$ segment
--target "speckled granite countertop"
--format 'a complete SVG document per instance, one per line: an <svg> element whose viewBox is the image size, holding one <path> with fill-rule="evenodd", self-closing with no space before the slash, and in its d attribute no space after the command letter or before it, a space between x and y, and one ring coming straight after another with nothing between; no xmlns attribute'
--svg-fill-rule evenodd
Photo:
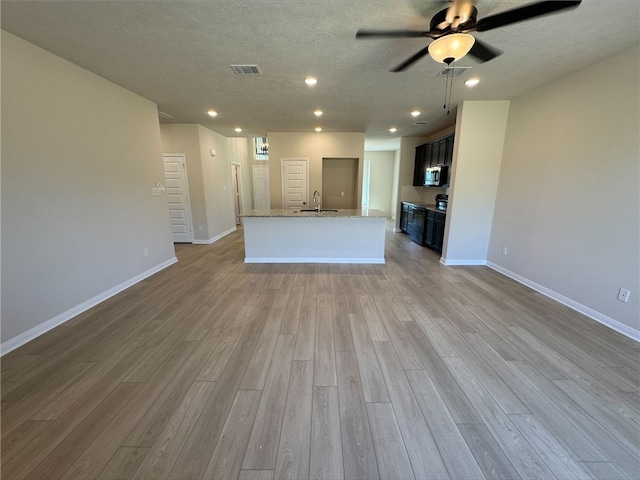
<svg viewBox="0 0 640 480"><path fill-rule="evenodd" d="M244 217L268 217L311 218L387 218L387 216L383 211L375 209L343 209L333 210L327 209L320 212L314 211L293 210L281 209L272 209L268 210L250 210L246 211L239 216Z"/></svg>

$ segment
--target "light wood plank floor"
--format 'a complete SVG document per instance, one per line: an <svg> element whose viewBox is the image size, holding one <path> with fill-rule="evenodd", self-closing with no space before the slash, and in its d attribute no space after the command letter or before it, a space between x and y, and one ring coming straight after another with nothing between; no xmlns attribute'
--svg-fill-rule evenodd
<svg viewBox="0 0 640 480"><path fill-rule="evenodd" d="M438 254L412 243L406 235L387 232L386 265L245 265L241 230L209 246L176 245L179 262L2 358L2 478L7 479L200 479L345 478L456 479L638 479L640 470L640 345L485 267L443 267Z"/></svg>

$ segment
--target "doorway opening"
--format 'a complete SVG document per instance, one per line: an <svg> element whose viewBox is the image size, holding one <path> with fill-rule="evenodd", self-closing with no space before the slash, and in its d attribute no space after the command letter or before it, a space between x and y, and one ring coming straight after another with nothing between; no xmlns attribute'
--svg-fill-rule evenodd
<svg viewBox="0 0 640 480"><path fill-rule="evenodd" d="M253 188L254 208L260 210L266 210L270 209L270 196L269 173L269 165L253 165Z"/></svg>
<svg viewBox="0 0 640 480"><path fill-rule="evenodd" d="M358 178L359 158L323 158L322 165L322 204L323 208L334 209L358 209Z"/></svg>

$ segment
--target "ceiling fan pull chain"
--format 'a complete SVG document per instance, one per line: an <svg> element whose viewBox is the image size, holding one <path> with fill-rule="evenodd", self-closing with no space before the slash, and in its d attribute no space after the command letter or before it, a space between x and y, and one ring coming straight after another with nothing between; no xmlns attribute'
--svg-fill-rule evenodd
<svg viewBox="0 0 640 480"><path fill-rule="evenodd" d="M443 109L446 109L447 105L447 95L448 81L447 83L448 78L446 79L445 80L445 89L443 105Z"/></svg>
<svg viewBox="0 0 640 480"><path fill-rule="evenodd" d="M447 67L447 75L445 81L445 95L443 109L447 109L447 115L451 114L450 113L450 107L452 90L453 78L453 71L454 60L452 59L445 60Z"/></svg>
<svg viewBox="0 0 640 480"><path fill-rule="evenodd" d="M450 65L448 63L447 65L447 69L448 67L447 74L447 75L445 79L445 87L444 100L443 109L446 109L447 107L447 99L448 87L448 83L450 71L449 69Z"/></svg>
<svg viewBox="0 0 640 480"><path fill-rule="evenodd" d="M451 114L450 113L451 97L452 93L453 79L454 74L453 76L454 71L453 68L454 63L453 61L450 67L450 78L449 91L448 106L447 115Z"/></svg>

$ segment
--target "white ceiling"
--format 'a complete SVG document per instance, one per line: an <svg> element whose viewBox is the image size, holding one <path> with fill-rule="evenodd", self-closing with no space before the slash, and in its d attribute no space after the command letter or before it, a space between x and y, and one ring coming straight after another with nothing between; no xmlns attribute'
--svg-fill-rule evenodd
<svg viewBox="0 0 640 480"><path fill-rule="evenodd" d="M426 57L405 72L391 73L390 69L428 44L426 39L354 39L358 28L385 29L428 29L430 17L448 5L444 0L290 0L122 1L1 1L1 28L145 97L174 118L163 122L199 123L225 136L262 136L269 132L308 132L319 126L326 132L366 132L368 150L396 150L399 136L423 136L455 123L455 110L448 116L443 108L445 79L436 76L443 66ZM473 67L454 82L452 104L467 100L510 99L640 42L640 2L636 0L584 0L577 9L474 35L505 53L484 65L467 56L455 65ZM479 0L476 4L479 18L531 2ZM238 77L231 71L230 64L258 64L264 75L255 77ZM424 112L418 119L428 122L426 126L412 126L416 120L408 114L413 108ZM473 90L465 87L462 82L473 75L482 81ZM304 76L315 76L320 80L314 89L304 86ZM220 112L214 120L206 115L210 108ZM326 113L318 120L312 113L319 108ZM387 131L392 125L399 129L394 135ZM233 131L236 125L243 128L241 135Z"/></svg>

